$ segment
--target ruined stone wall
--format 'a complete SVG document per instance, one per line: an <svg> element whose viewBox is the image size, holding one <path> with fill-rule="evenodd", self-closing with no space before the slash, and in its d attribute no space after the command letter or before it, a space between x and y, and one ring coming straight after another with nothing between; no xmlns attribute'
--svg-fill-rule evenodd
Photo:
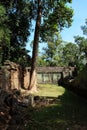
<svg viewBox="0 0 87 130"><path fill-rule="evenodd" d="M29 75L27 71L26 74L23 75L24 72L23 72L21 67L17 64L13 62L7 61L6 61L2 67L0 71L0 87L5 89L9 89L7 90L12 89L21 89L19 88L23 87L23 85L27 87L29 84Z"/></svg>
<svg viewBox="0 0 87 130"><path fill-rule="evenodd" d="M30 67L23 68L19 65L13 62L7 61L6 61L2 67L0 71L0 87L6 89L18 89L23 88L27 89L29 85L30 73ZM37 79L36 78L34 82L37 80L37 84L38 83L57 83L58 81L61 77L62 75L64 79L65 77L69 76L72 76L72 74L74 70L74 68L62 68L61 71L59 66L59 68L51 67L50 66L51 70L50 68L49 73L48 73L44 71L43 73L43 68L40 70L39 70L39 66L37 72ZM46 67L47 71L49 70ZM38 72L40 71L41 71L42 72Z"/></svg>
<svg viewBox="0 0 87 130"><path fill-rule="evenodd" d="M10 79L11 89L20 89L21 85L21 70L19 66L15 66L15 68L11 68L10 73Z"/></svg>
<svg viewBox="0 0 87 130"><path fill-rule="evenodd" d="M40 83L50 83L57 84L60 79L62 80L67 77L73 77L74 67L66 67L68 68L60 67L62 68L58 67L54 68L56 67L50 67L50 70L47 70L49 69L45 67L45 70L44 68L45 71L41 70L43 71L40 70L38 73L37 71L37 82ZM43 67L42 68L43 70Z"/></svg>
<svg viewBox="0 0 87 130"><path fill-rule="evenodd" d="M24 88L27 89L29 85L30 73L30 69L29 68L25 68L24 75Z"/></svg>
<svg viewBox="0 0 87 130"><path fill-rule="evenodd" d="M0 88L8 89L8 85L10 89L11 84L10 81L10 70L9 66L3 66L1 70L0 71Z"/></svg>

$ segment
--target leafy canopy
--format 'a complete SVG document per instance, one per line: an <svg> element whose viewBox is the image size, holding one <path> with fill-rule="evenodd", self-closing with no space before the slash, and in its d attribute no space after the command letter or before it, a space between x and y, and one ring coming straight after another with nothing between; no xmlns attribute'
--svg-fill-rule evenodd
<svg viewBox="0 0 87 130"><path fill-rule="evenodd" d="M1 60L1 64L6 60L8 59L15 62L20 63L18 64L23 64L23 61L29 64L27 58L27 56L29 59L28 53L29 52L25 49L27 40L30 33L30 29L29 31L30 25L30 20L31 22L30 15L30 2L23 0L7 0L0 0L0 37L1 51L1 55L2 59ZM24 58L25 56L26 58Z"/></svg>
<svg viewBox="0 0 87 130"><path fill-rule="evenodd" d="M64 28L65 27L70 27L73 20L72 21L73 12L72 8L70 8L67 4L67 3L71 3L73 1L71 0L59 0L61 1L57 0L43 0L45 1L41 1L41 5L40 5L42 10L41 11L41 18L40 33L40 38L41 38L40 40L47 42L48 37L53 35L55 33L53 32L58 32ZM37 16L38 4L38 0L30 0L31 4L31 12L32 20L35 20L36 21Z"/></svg>

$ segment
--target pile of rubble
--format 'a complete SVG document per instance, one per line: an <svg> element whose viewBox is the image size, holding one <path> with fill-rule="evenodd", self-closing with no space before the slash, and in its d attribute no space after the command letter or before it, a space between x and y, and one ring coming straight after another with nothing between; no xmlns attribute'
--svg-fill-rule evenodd
<svg viewBox="0 0 87 130"><path fill-rule="evenodd" d="M28 103L32 102L28 100L30 99L31 101L30 94L28 98L24 98L21 93L21 92L15 89L16 90L8 91L1 89L0 92L0 130L12 130L10 129L19 130L23 130L25 129L28 118L30 118L31 114L27 111L30 110L27 108L31 108L31 105L33 105Z"/></svg>
<svg viewBox="0 0 87 130"><path fill-rule="evenodd" d="M53 103L55 101L53 100L49 100L45 97L43 97L35 96L31 94L27 95L23 95L20 91L16 89L9 91L2 89L0 89L0 130L25 130L28 122L32 120L32 112L34 109L32 108L39 107L40 107L48 105Z"/></svg>

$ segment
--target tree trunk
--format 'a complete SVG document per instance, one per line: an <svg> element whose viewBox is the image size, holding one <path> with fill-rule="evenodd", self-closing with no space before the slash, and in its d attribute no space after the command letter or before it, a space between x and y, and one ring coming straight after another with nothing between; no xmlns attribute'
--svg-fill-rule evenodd
<svg viewBox="0 0 87 130"><path fill-rule="evenodd" d="M37 16L35 30L34 37L33 48L32 57L32 61L30 75L30 81L28 89L31 90L31 89L36 90L36 61L38 53L38 49L39 39L40 30L41 18L42 9L41 4L41 0L38 0L38 5Z"/></svg>

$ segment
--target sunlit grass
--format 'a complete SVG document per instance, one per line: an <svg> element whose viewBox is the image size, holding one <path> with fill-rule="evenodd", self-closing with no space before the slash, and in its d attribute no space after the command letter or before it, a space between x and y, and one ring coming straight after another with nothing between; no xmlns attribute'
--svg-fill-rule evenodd
<svg viewBox="0 0 87 130"><path fill-rule="evenodd" d="M62 87L57 85L49 84L39 84L38 87L38 93L36 93L40 96L54 97L57 97L63 94L64 94L65 90L66 89Z"/></svg>

